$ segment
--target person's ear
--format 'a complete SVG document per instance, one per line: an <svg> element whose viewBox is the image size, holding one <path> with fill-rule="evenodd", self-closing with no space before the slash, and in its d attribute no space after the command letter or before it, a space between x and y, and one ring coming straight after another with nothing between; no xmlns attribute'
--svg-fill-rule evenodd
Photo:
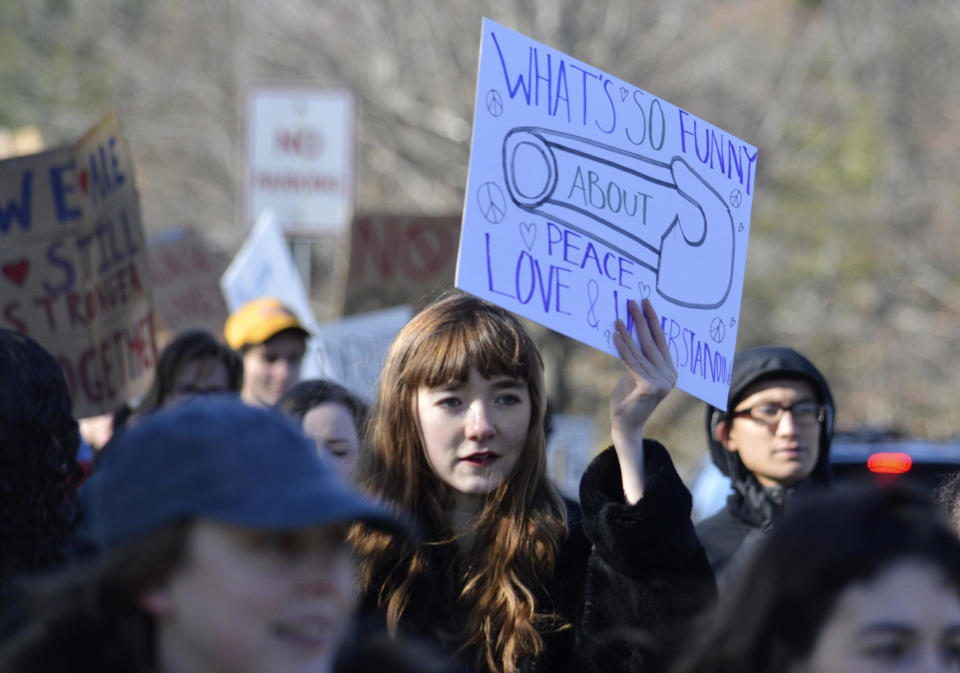
<svg viewBox="0 0 960 673"><path fill-rule="evenodd" d="M173 612L173 602L170 589L168 585L153 587L143 591L137 595L137 604L144 612L157 619L161 619L171 616Z"/></svg>
<svg viewBox="0 0 960 673"><path fill-rule="evenodd" d="M730 432L730 423L725 420L717 422L716 429L716 436L718 440L724 447L728 451L733 452L737 452L736 443Z"/></svg>

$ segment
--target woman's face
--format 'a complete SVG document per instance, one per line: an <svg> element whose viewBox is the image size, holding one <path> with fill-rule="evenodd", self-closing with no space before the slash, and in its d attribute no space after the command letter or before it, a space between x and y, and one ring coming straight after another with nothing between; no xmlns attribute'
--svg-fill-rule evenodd
<svg viewBox="0 0 960 673"><path fill-rule="evenodd" d="M306 435L316 441L319 450L333 458L335 468L344 479L350 479L357 465L359 457L359 438L353 415L347 408L337 402L325 402L310 409L303 418L303 429Z"/></svg>
<svg viewBox="0 0 960 673"><path fill-rule="evenodd" d="M822 628L803 673L873 673L960 672L960 597L939 568L919 560L905 560L892 565L870 581L849 586L840 594L829 619Z"/></svg>
<svg viewBox="0 0 960 673"><path fill-rule="evenodd" d="M202 520L191 529L186 562L162 587L141 594L141 605L157 619L159 670L213 673L327 673L352 615L357 590L344 527L324 527L288 532L267 532Z"/></svg>
<svg viewBox="0 0 960 673"><path fill-rule="evenodd" d="M427 461L438 477L460 494L477 496L491 493L508 477L519 460L529 427L531 415L531 401L526 382L500 375L490 379L484 378L475 367L471 367L467 380L434 388L423 386L417 390L416 410Z"/></svg>

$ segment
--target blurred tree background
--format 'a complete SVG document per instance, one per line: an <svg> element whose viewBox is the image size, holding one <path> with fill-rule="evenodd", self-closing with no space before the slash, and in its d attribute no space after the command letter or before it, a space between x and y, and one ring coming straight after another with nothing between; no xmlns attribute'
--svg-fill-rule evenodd
<svg viewBox="0 0 960 673"><path fill-rule="evenodd" d="M48 146L75 139L112 106L118 109L134 152L144 223L149 235L178 224L197 228L223 256L232 256L245 235L238 200L243 92L250 83L277 82L350 87L358 102L356 211L447 214L460 212L468 164L481 16L490 18L651 92L758 146L759 161L738 347L778 342L802 350L825 371L836 392L841 430L870 426L929 438L958 435L960 248L956 243L960 162L960 3L948 0L335 0L5 0L0 6L0 128L38 124ZM606 428L606 397L619 374L616 360L534 327L547 355L552 395L561 412L596 414L601 434ZM674 391L648 429L674 448L687 471L703 453L702 403ZM313 294L322 318L326 288L321 282Z"/></svg>

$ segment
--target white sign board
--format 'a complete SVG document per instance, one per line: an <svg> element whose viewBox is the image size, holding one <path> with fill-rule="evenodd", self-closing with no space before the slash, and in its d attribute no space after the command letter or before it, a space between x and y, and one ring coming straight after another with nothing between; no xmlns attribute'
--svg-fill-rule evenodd
<svg viewBox="0 0 960 673"><path fill-rule="evenodd" d="M317 349L313 353L321 376L334 380L368 401L373 400L387 350L398 333L413 315L410 306L403 305L348 317L334 323L328 323L318 327Z"/></svg>
<svg viewBox="0 0 960 673"><path fill-rule="evenodd" d="M260 218L221 278L220 283L228 308L231 313L247 302L265 296L277 297L292 310L304 326L314 325L316 321L306 292L282 232L273 213L267 210Z"/></svg>
<svg viewBox="0 0 960 673"><path fill-rule="evenodd" d="M316 320L306 292L282 232L272 212L266 210L260 218L244 243L220 279L220 285L228 308L231 313L247 302L265 296L276 297L294 312L303 326L312 334L316 335ZM301 379L312 378L319 375L315 358L308 355L321 347L315 336L307 340L307 352L301 370Z"/></svg>
<svg viewBox="0 0 960 673"><path fill-rule="evenodd" d="M756 148L658 97L484 18L483 23L473 138L456 280L457 286L557 331L616 356L612 333L618 317L634 332L626 301L649 297L657 310L678 372L680 389L725 409L738 327L757 157Z"/></svg>
<svg viewBox="0 0 960 673"><path fill-rule="evenodd" d="M254 87L248 91L246 110L246 160L243 190L247 223L254 223L265 209L273 210L286 234L308 236L320 233L337 233L345 229L351 218L354 181L354 101L350 91L333 89Z"/></svg>

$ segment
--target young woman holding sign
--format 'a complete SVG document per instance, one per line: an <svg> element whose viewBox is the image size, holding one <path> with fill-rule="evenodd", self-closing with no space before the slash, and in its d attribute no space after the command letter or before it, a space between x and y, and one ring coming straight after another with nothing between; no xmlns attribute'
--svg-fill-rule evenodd
<svg viewBox="0 0 960 673"><path fill-rule="evenodd" d="M546 404L541 356L521 323L504 309L457 291L428 306L401 331L389 350L369 430L369 450L361 467L362 484L372 493L407 509L424 532L420 542L397 540L379 531L358 527L351 536L359 550L366 612L384 620L393 635L431 639L461 656L471 670L499 673L538 671L661 671L690 617L713 599L713 577L689 519L691 500L662 445L642 438L643 424L675 383L676 373L650 302L629 306L639 335L636 340L618 320L614 340L626 369L610 400L613 447L597 456L584 475L581 486L582 521L578 507L567 508L547 478L543 421Z"/></svg>

